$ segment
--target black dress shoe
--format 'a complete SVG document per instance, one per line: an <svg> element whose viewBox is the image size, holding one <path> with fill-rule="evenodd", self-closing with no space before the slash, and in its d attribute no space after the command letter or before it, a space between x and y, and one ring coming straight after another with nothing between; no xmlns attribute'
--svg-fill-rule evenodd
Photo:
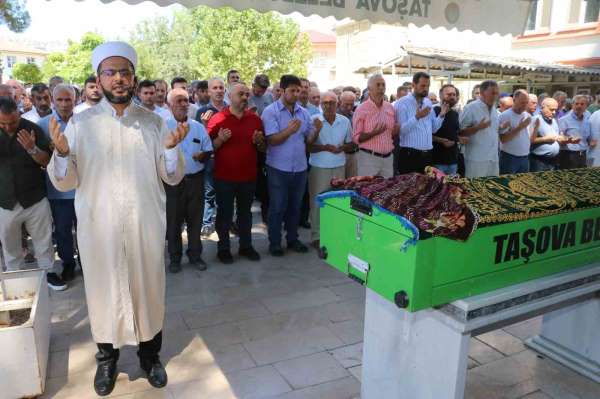
<svg viewBox="0 0 600 399"><path fill-rule="evenodd" d="M171 262L169 265L169 272L173 273L177 273L181 271L182 270L181 263L179 262Z"/></svg>
<svg viewBox="0 0 600 399"><path fill-rule="evenodd" d="M294 242L288 243L287 248L295 252L300 253L304 253L308 252L308 247L306 247L303 243L298 240L295 240Z"/></svg>
<svg viewBox="0 0 600 399"><path fill-rule="evenodd" d="M311 229L311 225L310 222L306 221L301 221L299 224L300 227L307 229Z"/></svg>
<svg viewBox="0 0 600 399"><path fill-rule="evenodd" d="M117 362L114 360L106 360L98 362L97 369L94 380L94 388L97 395L102 396L107 396L113 391L117 377Z"/></svg>
<svg viewBox="0 0 600 399"><path fill-rule="evenodd" d="M217 253L217 257L222 263L227 264L232 264L234 261L233 257L230 251L225 249L223 250L219 250Z"/></svg>
<svg viewBox="0 0 600 399"><path fill-rule="evenodd" d="M249 248L243 248L239 250L239 255L244 257L252 261L258 261L260 260L260 256L258 252L252 247L247 247Z"/></svg>
<svg viewBox="0 0 600 399"><path fill-rule="evenodd" d="M284 256L284 252L281 247L271 247L269 250L269 251L271 255L276 257L280 257Z"/></svg>
<svg viewBox="0 0 600 399"><path fill-rule="evenodd" d="M63 264L63 270L61 276L61 277L64 282L68 282L73 280L75 276L75 263L70 263L72 264Z"/></svg>
<svg viewBox="0 0 600 399"><path fill-rule="evenodd" d="M166 371L164 367L161 363L159 359L157 359L147 366L142 366L144 373L145 371L149 384L156 388L162 388L167 385L168 379Z"/></svg>
<svg viewBox="0 0 600 399"><path fill-rule="evenodd" d="M207 270L207 264L201 258L197 258L197 259L190 260L190 264L198 270L200 271L204 271Z"/></svg>

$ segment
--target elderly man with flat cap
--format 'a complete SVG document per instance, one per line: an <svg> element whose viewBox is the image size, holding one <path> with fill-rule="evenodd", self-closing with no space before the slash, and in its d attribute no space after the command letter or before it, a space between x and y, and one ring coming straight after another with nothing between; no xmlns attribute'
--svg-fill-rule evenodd
<svg viewBox="0 0 600 399"><path fill-rule="evenodd" d="M174 131L169 131L164 121L157 115L133 103L132 98L135 89L137 56L132 46L122 42L107 42L95 48L92 54L92 65L98 76L97 83L105 95L99 104L72 117L63 133L55 122L50 123L50 133L55 149L48 167L49 176L56 189L63 191L76 189L75 210L79 226L77 234L85 281L85 289L92 334L99 350L96 356L98 365L94 383L95 392L101 396L110 395L116 382L119 348L125 345L137 345L140 364L152 386L159 388L167 385L167 374L159 359L165 308L165 286L164 241L166 229L166 198L163 183L177 185L184 176L184 159L178 145L190 131L188 123L178 123Z"/></svg>

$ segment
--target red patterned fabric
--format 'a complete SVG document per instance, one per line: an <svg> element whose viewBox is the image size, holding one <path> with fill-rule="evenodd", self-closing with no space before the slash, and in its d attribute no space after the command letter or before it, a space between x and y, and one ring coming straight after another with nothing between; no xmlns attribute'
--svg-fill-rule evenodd
<svg viewBox="0 0 600 399"><path fill-rule="evenodd" d="M467 240L476 227L476 217L464 201L468 193L458 184L445 182L444 180L422 174L413 173L396 176L392 178L374 177L356 177L344 180L331 180L332 188L339 190L354 190L361 196L390 211L405 218L422 231L428 232L435 236L442 236L462 241Z"/></svg>

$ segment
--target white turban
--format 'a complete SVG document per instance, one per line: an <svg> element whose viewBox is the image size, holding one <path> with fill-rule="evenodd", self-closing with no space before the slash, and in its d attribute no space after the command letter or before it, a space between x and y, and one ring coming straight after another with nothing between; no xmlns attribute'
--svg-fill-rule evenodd
<svg viewBox="0 0 600 399"><path fill-rule="evenodd" d="M101 62L107 58L116 56L125 58L132 63L134 70L137 66L137 55L135 50L132 46L124 42L115 41L111 42L106 42L96 47L92 53L92 64L94 72L96 73Z"/></svg>

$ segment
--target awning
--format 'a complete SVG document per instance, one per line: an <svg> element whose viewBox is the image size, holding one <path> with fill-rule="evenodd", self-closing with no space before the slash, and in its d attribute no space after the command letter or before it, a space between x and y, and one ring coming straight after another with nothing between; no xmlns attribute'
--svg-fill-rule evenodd
<svg viewBox="0 0 600 399"><path fill-rule="evenodd" d="M283 14L298 12L306 16L315 14L324 17L332 16L339 20L346 18L357 20L368 20L374 23L381 22L406 25L410 23L420 26L443 27L448 29L469 30L480 32L520 35L524 30L532 2L528 0L152 0L156 5L165 6L177 3L189 7L204 5L216 8L228 6L238 10L253 9L261 12L277 11ZM123 0L127 3L136 4L145 0ZM100 0L106 3L114 0Z"/></svg>
<svg viewBox="0 0 600 399"><path fill-rule="evenodd" d="M416 71L426 71L434 76L450 76L463 79L500 78L506 80L545 80L544 76L549 77L553 75L586 75L592 77L600 77L600 68L582 68L570 65L550 63L544 63L537 60L480 54L476 54L433 48L416 47L407 45L401 47L401 54L397 57L382 65L373 65L363 67L354 72L365 74L379 73L412 75Z"/></svg>

